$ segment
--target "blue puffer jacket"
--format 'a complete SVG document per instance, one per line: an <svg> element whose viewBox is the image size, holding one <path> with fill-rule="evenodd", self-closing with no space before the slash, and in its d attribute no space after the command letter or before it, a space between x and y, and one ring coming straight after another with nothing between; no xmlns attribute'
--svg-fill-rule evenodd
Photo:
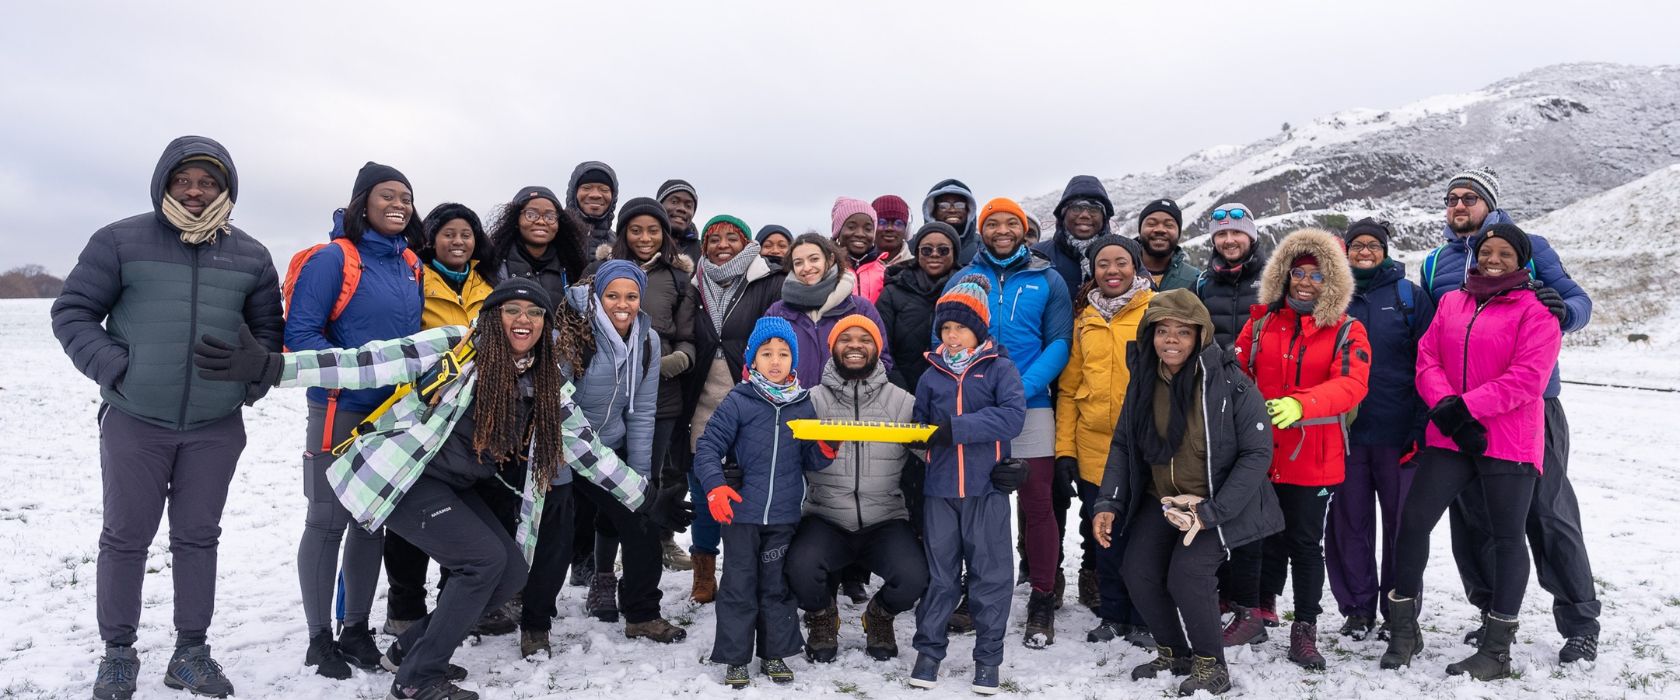
<svg viewBox="0 0 1680 700"><path fill-rule="evenodd" d="M1504 211L1496 209L1488 215L1476 234L1461 238L1447 226L1442 227L1446 243L1434 250L1426 260L1421 274L1422 286L1436 303L1448 293L1462 288L1466 273L1474 266L1474 256L1470 254L1487 228L1500 223L1514 223ZM1592 302L1586 290L1573 281L1555 251L1544 237L1529 233L1532 246L1531 275L1545 287L1557 289L1568 310L1561 330L1567 334L1584 328L1591 320ZM1543 397L1556 398L1561 390L1560 372L1555 365Z"/></svg>
<svg viewBox="0 0 1680 700"><path fill-rule="evenodd" d="M1054 212L1056 218L1053 237L1033 245L1033 250L1049 259L1056 271L1061 275L1070 294L1076 292L1085 282L1081 261L1085 255L1071 245L1071 234L1064 230L1062 219L1064 208L1068 202L1078 199L1089 199L1098 201L1103 205L1105 214L1101 229L1094 235L1099 236L1111 234L1111 221L1114 210L1107 191L1095 176L1079 175L1069 181Z"/></svg>
<svg viewBox="0 0 1680 700"><path fill-rule="evenodd" d="M1370 364L1369 391L1359 406L1357 418L1350 428L1349 438L1353 444L1404 448L1421 439L1427 419L1427 408L1419 397L1415 384L1417 343L1433 319L1434 303L1424 291L1405 278L1405 265L1391 259L1386 261L1363 291L1356 290L1347 311L1348 315L1364 324L1373 356ZM1401 286L1411 288L1410 297L1402 298Z"/></svg>
<svg viewBox="0 0 1680 700"><path fill-rule="evenodd" d="M953 372L937 351L927 353L931 368L922 374L916 388L913 421L932 424L944 417L950 417L954 446L930 449L923 492L926 497L951 498L981 497L993 492L990 475L994 465L1010 456L1010 443L1023 431L1026 403L1023 397L1021 377L1005 349L999 349L994 342L960 374Z"/></svg>
<svg viewBox="0 0 1680 700"><path fill-rule="evenodd" d="M1050 390L1070 357L1073 326L1073 315L1070 294L1062 278L1046 259L1030 254L1007 269L1000 269L986 253L976 254L973 263L951 276L946 286L946 292L969 274L981 274L989 280L992 291L989 299L991 335L1001 343L1019 370L1027 408L1054 408Z"/></svg>
<svg viewBox="0 0 1680 700"><path fill-rule="evenodd" d="M817 441L796 441L786 423L793 419L817 419L816 409L808 395L786 405L776 406L761 396L748 381L736 385L724 399L709 421L697 444L693 464L694 473L707 494L725 484L722 468L725 461L741 465L744 484L737 490L743 501L733 504L735 523L763 525L795 524L800 520L805 490L804 471L826 469L833 461L823 456Z"/></svg>
<svg viewBox="0 0 1680 700"><path fill-rule="evenodd" d="M610 449L624 450L630 467L645 477L652 476L651 454L655 420L658 408L660 341L646 312L639 313L630 340L622 345L613 341L618 332L590 305L591 290L586 284L568 288L567 300L576 311L591 320L596 349L583 374L572 380L576 390L573 398L580 405L601 443Z"/></svg>
<svg viewBox="0 0 1680 700"><path fill-rule="evenodd" d="M287 312L284 336L285 347L293 351L354 348L373 341L401 338L420 331L423 302L420 282L401 256L407 245L405 237L381 235L369 228L357 244L364 268L355 292L337 321L327 322L342 285L344 254L336 244L320 248L300 270ZM394 389L386 388L341 391L338 401L341 409L359 413L370 412L384 402ZM343 209L333 213L334 226L329 238L345 237ZM311 388L306 396L311 403L326 404L327 389Z"/></svg>

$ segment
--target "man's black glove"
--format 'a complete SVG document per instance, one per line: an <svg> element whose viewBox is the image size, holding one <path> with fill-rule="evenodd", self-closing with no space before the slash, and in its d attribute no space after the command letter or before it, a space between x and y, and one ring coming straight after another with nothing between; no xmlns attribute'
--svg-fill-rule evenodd
<svg viewBox="0 0 1680 700"><path fill-rule="evenodd" d="M1472 419L1450 436L1462 453L1473 456L1482 456L1488 447L1487 430L1478 422Z"/></svg>
<svg viewBox="0 0 1680 700"><path fill-rule="evenodd" d="M656 528L663 531L684 532L694 518L692 505L683 499L688 495L683 491L657 489L641 504L636 513L646 518Z"/></svg>
<svg viewBox="0 0 1680 700"><path fill-rule="evenodd" d="M271 386L278 384L284 361L279 353L269 352L252 334L248 326L241 325L238 346L206 334L194 346L194 363L199 369L199 376L204 379L245 383L260 383Z"/></svg>
<svg viewBox="0 0 1680 700"><path fill-rule="evenodd" d="M739 492L744 486L744 472L738 463L728 462L723 465L722 472L726 485Z"/></svg>
<svg viewBox="0 0 1680 700"><path fill-rule="evenodd" d="M1079 477L1078 460L1073 457L1057 457L1055 460L1052 486L1054 495L1070 498L1077 497L1077 489L1076 482Z"/></svg>
<svg viewBox="0 0 1680 700"><path fill-rule="evenodd" d="M954 444L951 421L951 416L942 414L935 422L936 430L928 438L926 442L928 447L947 447Z"/></svg>
<svg viewBox="0 0 1680 700"><path fill-rule="evenodd" d="M1006 459L995 465L990 473L990 481L995 489L1005 494L1014 493L1024 481L1027 474L1027 464L1024 460L1016 459Z"/></svg>
<svg viewBox="0 0 1680 700"><path fill-rule="evenodd" d="M1429 420L1440 430L1443 435L1452 436L1456 434L1462 426L1474 419L1459 396L1455 395L1442 398L1429 413Z"/></svg>
<svg viewBox="0 0 1680 700"><path fill-rule="evenodd" d="M1568 309L1561 295L1555 288L1547 287L1542 287L1534 291L1536 298L1546 306L1548 311L1554 316L1561 326L1566 321Z"/></svg>

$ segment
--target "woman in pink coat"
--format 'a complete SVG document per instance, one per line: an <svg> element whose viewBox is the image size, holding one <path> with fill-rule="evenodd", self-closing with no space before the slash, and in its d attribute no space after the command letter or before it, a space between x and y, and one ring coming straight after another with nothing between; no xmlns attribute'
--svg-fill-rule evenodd
<svg viewBox="0 0 1680 700"><path fill-rule="evenodd" d="M1543 464L1544 421L1542 396L1562 343L1559 324L1535 295L1528 268L1532 248L1527 234L1512 224L1494 225L1473 244L1477 260L1462 289L1442 297L1435 318L1419 343L1416 382L1421 397L1431 407L1425 449L1417 459L1419 467L1403 510L1397 544L1398 574L1390 599L1392 634L1380 666L1393 669L1407 664L1422 644L1417 624L1417 601L1428 556L1430 533L1451 502L1466 488L1480 488L1484 494L1494 534L1496 558L1494 593L1477 654L1446 668L1450 675L1468 674L1481 681L1510 675L1510 651L1530 567L1524 529L1536 479Z"/></svg>

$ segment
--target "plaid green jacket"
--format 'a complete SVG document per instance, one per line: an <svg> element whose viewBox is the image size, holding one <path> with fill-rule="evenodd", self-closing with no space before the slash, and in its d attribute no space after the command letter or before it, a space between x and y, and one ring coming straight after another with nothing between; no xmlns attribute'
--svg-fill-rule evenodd
<svg viewBox="0 0 1680 700"><path fill-rule="evenodd" d="M339 500L359 524L370 532L379 528L445 442L464 409L471 404L476 378L472 361L462 366L461 378L444 387L435 408L426 406L417 392L408 393L375 421L374 429L361 437L328 469L328 478ZM397 339L371 342L358 348L285 353L280 386L361 389L390 386L416 380L437 363L471 331L465 326L444 326ZM563 455L567 465L579 475L602 487L633 511L646 499L649 483L596 438L581 409L571 399L574 388L569 381L563 386L562 409ZM544 495L536 490L534 476L527 473L517 539L529 563L534 552Z"/></svg>

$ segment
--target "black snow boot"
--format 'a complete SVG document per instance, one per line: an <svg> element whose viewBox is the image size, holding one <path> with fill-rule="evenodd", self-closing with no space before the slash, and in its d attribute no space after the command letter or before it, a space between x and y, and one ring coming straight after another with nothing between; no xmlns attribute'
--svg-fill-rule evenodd
<svg viewBox="0 0 1680 700"><path fill-rule="evenodd" d="M1157 657L1149 662L1135 667L1131 673L1131 679L1135 681L1156 678L1162 672L1168 672L1175 676L1185 676L1191 674L1193 663L1192 655L1188 649L1177 650L1164 646L1157 646Z"/></svg>
<svg viewBox="0 0 1680 700"><path fill-rule="evenodd" d="M1229 691L1232 687L1227 666L1224 662L1212 657L1198 656L1194 657L1190 677L1181 683L1178 692L1180 697L1189 697L1200 691L1206 691L1214 695L1219 695Z"/></svg>
<svg viewBox="0 0 1680 700"><path fill-rule="evenodd" d="M1054 618L1056 598L1054 592L1045 592L1031 591L1027 608L1027 619L1022 643L1029 648L1039 649L1052 645L1055 637L1054 626Z"/></svg>
<svg viewBox="0 0 1680 700"><path fill-rule="evenodd" d="M1380 669L1396 669L1409 665L1414 655L1422 649L1424 645L1418 625L1418 598L1396 599L1391 592L1389 600L1389 611L1387 621L1390 631L1387 649L1380 659Z"/></svg>
<svg viewBox="0 0 1680 700"><path fill-rule="evenodd" d="M344 659L354 666L365 671L378 671L382 653L375 643L369 626L365 623L344 626L340 633L337 641L338 647Z"/></svg>
<svg viewBox="0 0 1680 700"><path fill-rule="evenodd" d="M1518 626L1517 621L1502 619L1490 613L1484 621L1484 631L1477 653L1462 661L1447 666L1448 675L1468 675L1479 681L1486 681L1509 677L1511 673L1510 651Z"/></svg>
<svg viewBox="0 0 1680 700"><path fill-rule="evenodd" d="M98 667L92 694L93 700L128 700L135 693L139 662L136 650L129 646L107 647Z"/></svg>
<svg viewBox="0 0 1680 700"><path fill-rule="evenodd" d="M1568 638L1558 655L1560 665L1582 661L1595 661L1597 657L1598 638L1596 634L1573 636Z"/></svg>
<svg viewBox="0 0 1680 700"><path fill-rule="evenodd" d="M200 644L176 649L167 667L164 683L168 688L188 690L191 694L208 697L224 698L234 694L233 685L223 672L222 666L211 657L209 645Z"/></svg>
<svg viewBox="0 0 1680 700"><path fill-rule="evenodd" d="M344 680L351 677L351 668L339 648L330 631L322 631L311 638L304 662L306 666L315 666L317 674L337 680Z"/></svg>
<svg viewBox="0 0 1680 700"><path fill-rule="evenodd" d="M830 606L822 610L805 612L803 616L806 627L806 655L810 661L818 663L828 663L835 660L838 650L838 633L839 617L836 605L832 601Z"/></svg>

